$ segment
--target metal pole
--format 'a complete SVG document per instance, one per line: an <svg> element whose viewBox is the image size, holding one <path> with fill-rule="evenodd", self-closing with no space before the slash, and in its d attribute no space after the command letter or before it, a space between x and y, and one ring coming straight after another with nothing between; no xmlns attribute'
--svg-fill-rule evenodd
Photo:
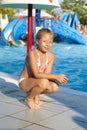
<svg viewBox="0 0 87 130"><path fill-rule="evenodd" d="M28 7L28 37L27 48L27 52L29 52L32 48L32 4L29 4Z"/></svg>

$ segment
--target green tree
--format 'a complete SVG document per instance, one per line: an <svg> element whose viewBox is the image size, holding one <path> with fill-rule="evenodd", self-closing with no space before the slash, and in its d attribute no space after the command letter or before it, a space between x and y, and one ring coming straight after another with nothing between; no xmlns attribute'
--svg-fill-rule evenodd
<svg viewBox="0 0 87 130"><path fill-rule="evenodd" d="M17 10L12 8L8 8L0 7L0 15L1 13L4 18L5 14L7 14L9 18L9 20L12 20L14 15L15 14Z"/></svg>
<svg viewBox="0 0 87 130"><path fill-rule="evenodd" d="M85 8L84 4L85 6L85 0L65 0L61 3L61 7L64 11L69 10L70 11L77 12L78 13L79 19L82 25L83 24L87 24L87 8Z"/></svg>
<svg viewBox="0 0 87 130"><path fill-rule="evenodd" d="M46 9L46 12L50 14L55 17L60 17L62 12L62 10L59 6L59 8L50 9Z"/></svg>
<svg viewBox="0 0 87 130"><path fill-rule="evenodd" d="M58 16L51 10L53 9L46 9L46 12L55 17Z"/></svg>

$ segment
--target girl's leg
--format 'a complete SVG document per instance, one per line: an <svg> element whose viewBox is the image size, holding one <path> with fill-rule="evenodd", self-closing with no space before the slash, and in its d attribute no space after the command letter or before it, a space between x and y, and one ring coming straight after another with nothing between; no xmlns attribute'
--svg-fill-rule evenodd
<svg viewBox="0 0 87 130"><path fill-rule="evenodd" d="M57 85L55 82L51 81L49 81L49 85L50 84L48 88L49 89L46 89L44 93L49 93L47 94L57 92L59 89L58 83Z"/></svg>
<svg viewBox="0 0 87 130"><path fill-rule="evenodd" d="M39 99L40 101L39 97L40 93L44 90L41 88L38 87L40 86L37 86L33 87L29 95L27 96L25 101L27 102L31 109L39 109L40 108L40 104Z"/></svg>
<svg viewBox="0 0 87 130"><path fill-rule="evenodd" d="M57 92L59 87L56 83L49 81L49 84L51 84L46 86L49 86L47 90L46 88L41 94L47 94L55 92ZM41 104L40 99L40 95L36 95L34 99L35 99L35 103L39 105L40 107Z"/></svg>
<svg viewBox="0 0 87 130"><path fill-rule="evenodd" d="M29 92L30 90L30 94L27 96L26 101L28 105L29 105L31 109L36 109L40 107L40 103L38 103L39 101L38 95L40 95L42 93L51 93L57 91L58 91L58 85L57 87L56 83L52 82L48 82L50 81L46 79L38 79L31 78L24 80L20 85L21 89L26 92Z"/></svg>
<svg viewBox="0 0 87 130"><path fill-rule="evenodd" d="M39 80L39 85L38 83L39 86L33 88L31 91L30 96L29 94L28 99L31 99L33 96L35 100L35 103L39 106L36 106L36 109L40 108L41 103L39 97L40 94L44 94L56 92L58 91L58 85L56 83L49 81L45 79L41 79L43 80Z"/></svg>
<svg viewBox="0 0 87 130"><path fill-rule="evenodd" d="M38 85L39 80L34 78L26 78L26 79L19 83L19 85L22 91L27 92L28 95L26 98L25 101L31 109L35 109L39 107L40 106L40 102L39 104L40 100L38 95L34 97L29 98L28 96L31 95L30 94L33 88Z"/></svg>
<svg viewBox="0 0 87 130"><path fill-rule="evenodd" d="M35 104L36 104L40 107L41 106L40 95L36 95L34 98Z"/></svg>
<svg viewBox="0 0 87 130"><path fill-rule="evenodd" d="M36 109L40 107L40 101L39 96L44 90L46 85L43 84L45 79L40 79L28 78L30 79L25 79L24 81L19 84L20 88L25 92L29 92L30 91L29 95L25 98L27 99L25 100L31 109Z"/></svg>

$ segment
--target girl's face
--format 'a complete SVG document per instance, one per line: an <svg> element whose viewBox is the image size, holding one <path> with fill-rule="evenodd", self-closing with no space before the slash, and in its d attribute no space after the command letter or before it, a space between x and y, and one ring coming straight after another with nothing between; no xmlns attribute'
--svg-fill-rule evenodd
<svg viewBox="0 0 87 130"><path fill-rule="evenodd" d="M38 45L38 49L44 53L45 53L50 50L51 46L52 48L53 40L53 36L54 35L50 34L46 33L48 34L43 34L43 35L39 41L37 38L36 43Z"/></svg>

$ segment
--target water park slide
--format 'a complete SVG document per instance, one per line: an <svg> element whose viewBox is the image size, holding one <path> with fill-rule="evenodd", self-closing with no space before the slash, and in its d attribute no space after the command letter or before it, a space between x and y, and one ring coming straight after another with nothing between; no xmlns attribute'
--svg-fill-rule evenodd
<svg viewBox="0 0 87 130"><path fill-rule="evenodd" d="M69 39L69 41L74 41L72 42L84 45L87 45L87 39L81 34L77 31L78 19L77 13L74 13L74 14L73 18L72 18L70 13L64 13L60 21L54 21L53 19L51 20L50 18L50 22L46 20L45 23L46 26L44 27L51 28L54 33L56 37L56 39L60 39L58 38L61 37L60 40L61 38L64 39ZM10 38L14 41L18 41L23 45L24 45L23 40L21 43L21 39L20 41L22 35L26 33L28 23L27 25L27 18L26 18L22 20L18 19L20 20L15 19L10 22L4 29L2 32L2 38L4 42L3 43L7 44L8 38L8 37L11 33L11 37ZM34 40L35 38L34 34L35 35L36 34L34 30L35 30L35 27L33 27L33 34L34 32L33 37L34 36L33 38ZM33 26L35 26L35 20L33 23ZM14 45L14 42L13 43Z"/></svg>
<svg viewBox="0 0 87 130"><path fill-rule="evenodd" d="M76 30L71 27L60 21L55 21L53 22L52 23L52 28L51 28L55 35L57 36L57 35L70 40L76 43L84 45L87 45L87 39L85 38L86 37L81 34Z"/></svg>
<svg viewBox="0 0 87 130"><path fill-rule="evenodd" d="M28 23L27 18L26 18L22 20L19 20L17 24L15 24L17 25L13 27L12 35L12 39L15 41L19 40L20 38L21 40L21 36L24 34L26 34L27 28L27 24L28 26L27 21Z"/></svg>
<svg viewBox="0 0 87 130"><path fill-rule="evenodd" d="M27 24L26 23L26 19L22 20L18 19L15 19L10 22L8 24L2 31L2 35L1 33L2 37L2 40L4 44L7 44L8 40L8 37L11 37L9 39L11 40L13 45L15 45L19 43L21 43L21 45L25 45L25 43L21 40L19 39L21 39L21 35L22 35L26 32L24 32L26 29Z"/></svg>
<svg viewBox="0 0 87 130"><path fill-rule="evenodd" d="M75 12L71 21L70 27L72 27L74 29L78 30L78 26L79 20L77 12Z"/></svg>
<svg viewBox="0 0 87 130"><path fill-rule="evenodd" d="M76 43L80 44L87 45L87 40L85 36L79 33L77 29L78 29L78 24L79 20L77 12L74 12L74 13L73 17L69 16L72 15L68 12L66 12L64 16L64 13L63 16L61 20L57 22L54 22L56 23L52 26L56 26L58 29L59 30L54 30L54 33L58 35L63 37L64 38L68 39L70 42L70 40ZM65 24L66 22L67 20L67 24Z"/></svg>
<svg viewBox="0 0 87 130"><path fill-rule="evenodd" d="M65 11L61 17L61 21L65 23L67 22L67 25L71 26L72 19L71 14L72 13L66 12Z"/></svg>
<svg viewBox="0 0 87 130"><path fill-rule="evenodd" d="M7 44L8 40L8 38L11 34L14 26L16 25L19 20L15 19L13 20L7 24L7 26L2 30L1 34L2 40L4 44ZM11 37L10 38L11 40Z"/></svg>
<svg viewBox="0 0 87 130"><path fill-rule="evenodd" d="M75 11L73 18L72 18L70 13L66 12L65 12L61 18L61 20L57 21L51 20L51 26L50 26L49 27L48 22L47 20L46 24L47 22L46 27L50 28L51 27L51 29L54 33L55 35L55 41L59 42L59 41L63 40L62 41L66 39L66 40L70 42L70 40L72 44L72 42L84 45L87 45L87 38L78 32L77 29L78 21L79 21L77 13Z"/></svg>

